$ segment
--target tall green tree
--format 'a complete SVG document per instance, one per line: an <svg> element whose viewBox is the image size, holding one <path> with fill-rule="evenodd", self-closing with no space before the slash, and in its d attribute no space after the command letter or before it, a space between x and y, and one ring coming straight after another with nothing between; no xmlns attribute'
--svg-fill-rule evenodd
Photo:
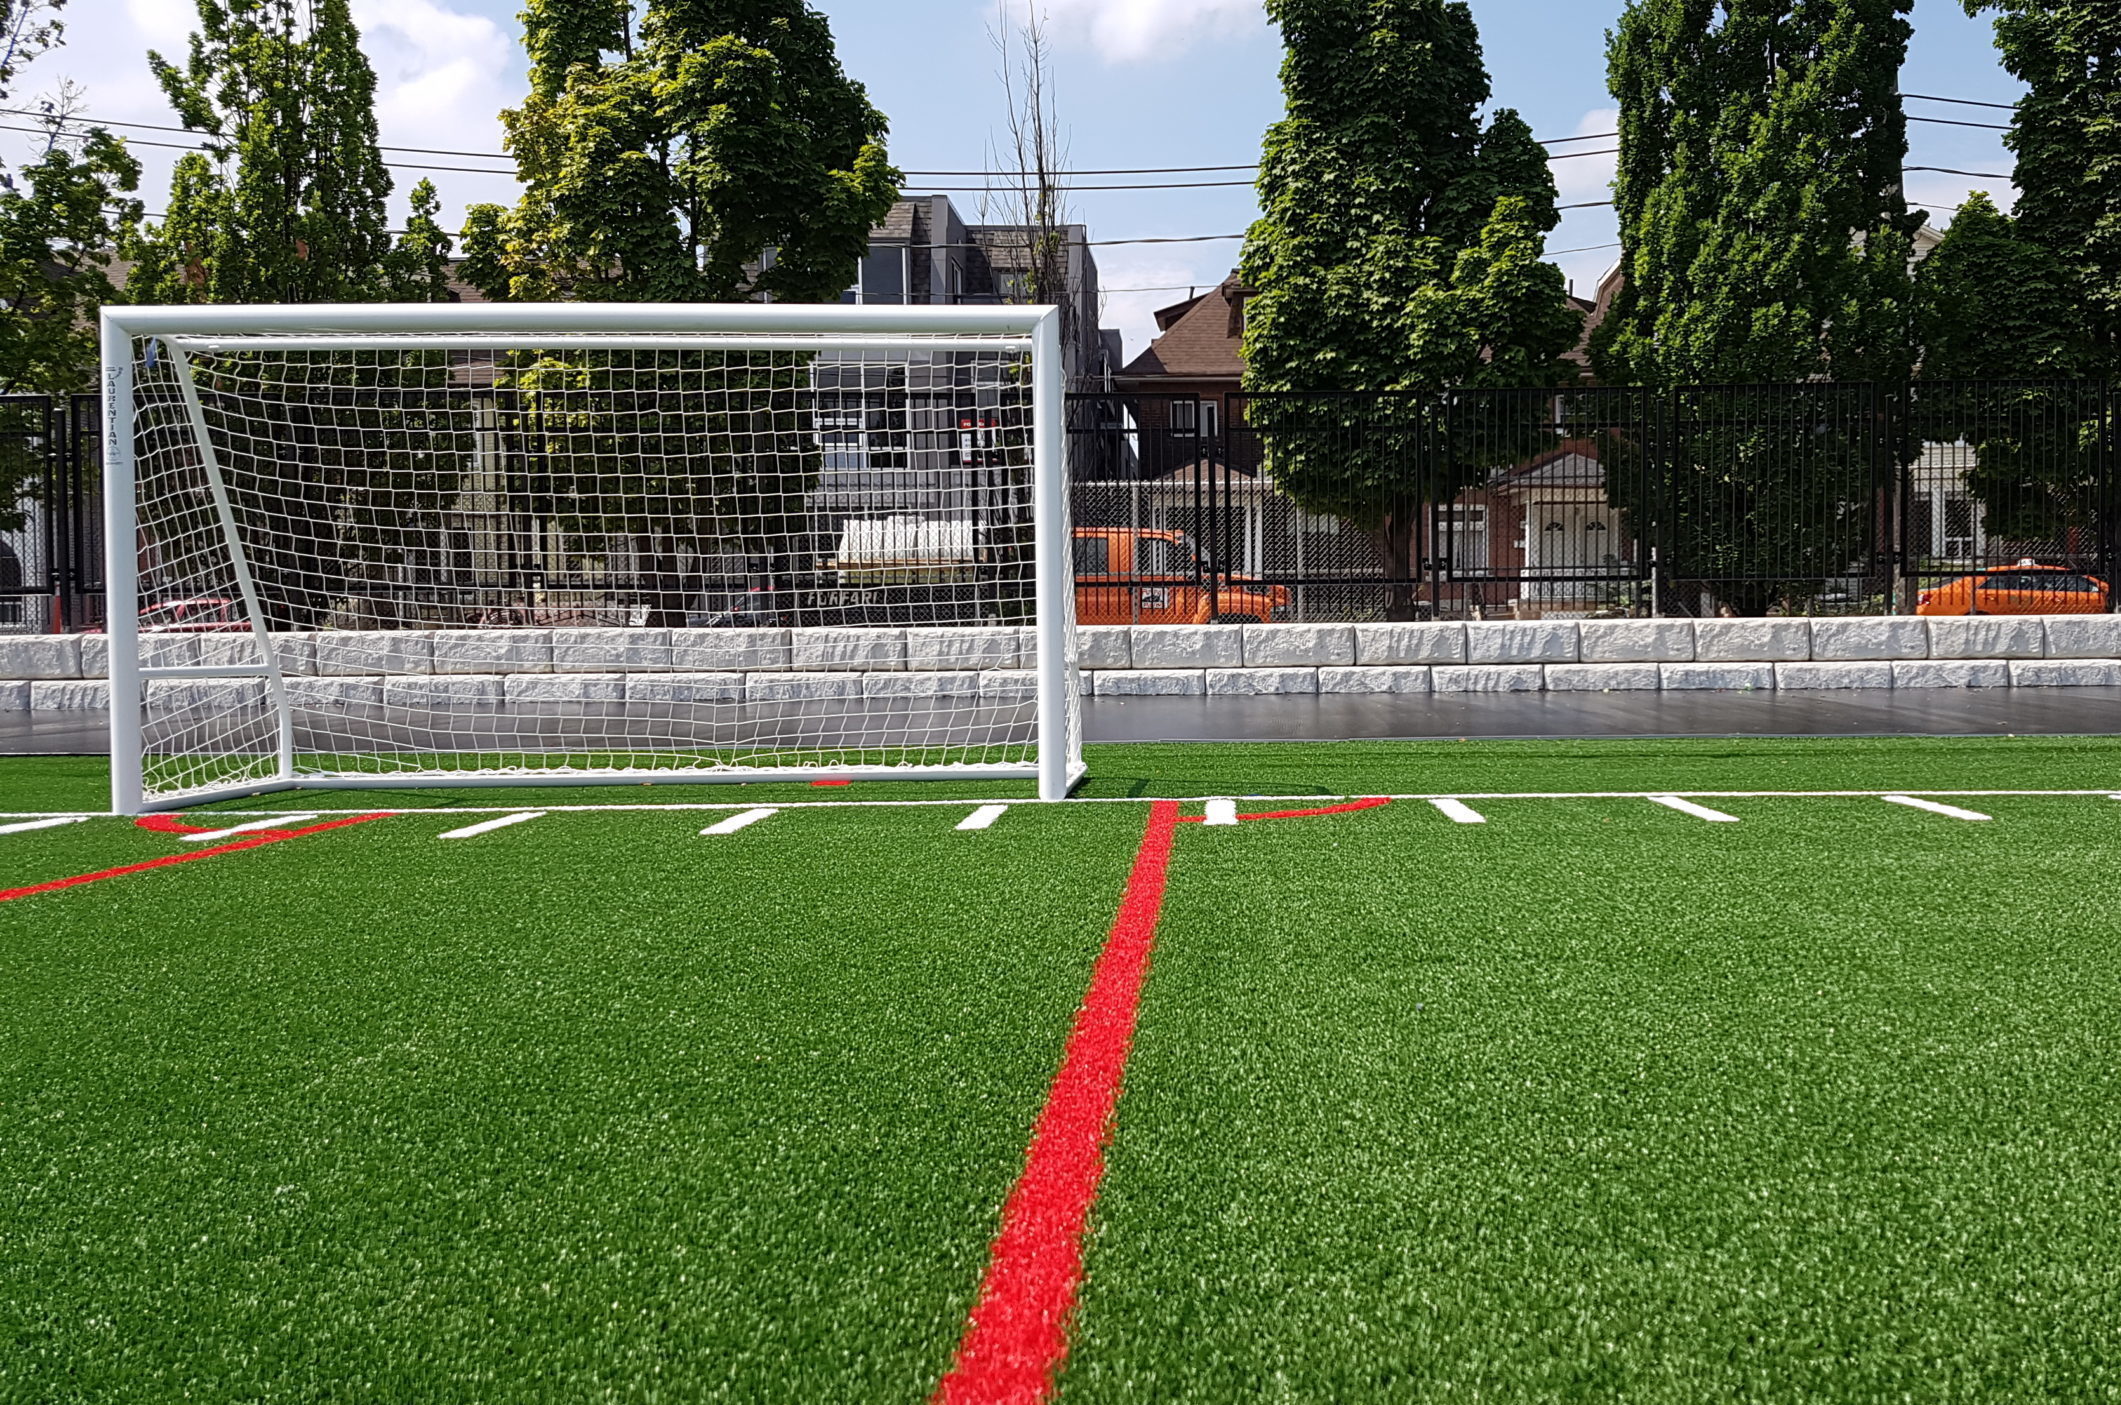
<svg viewBox="0 0 2121 1405"><path fill-rule="evenodd" d="M1609 39L1609 83L1619 106L1620 154L1614 187L1626 282L1593 342L1593 365L1604 380L1669 389L1839 380L1899 384L1911 372L1910 241L1923 216L1907 208L1900 180L1907 140L1897 81L1910 35L1910 0L1632 0ZM1690 392L1676 398L1681 418L1674 478L1649 484L1653 501L1625 505L1664 524L1664 561L1676 577L1709 582L1728 608L1758 614L1785 593L1774 577L1826 580L1863 568L1878 548L1874 437L1855 401L1818 406L1819 390ZM1850 423L1847 433L1816 433L1816 416L1829 408Z"/></svg>
<svg viewBox="0 0 2121 1405"><path fill-rule="evenodd" d="M1341 516L1374 534L1391 579L1412 580L1425 505L1450 500L1490 467L1521 452L1529 425L1468 437L1438 419L1447 387L1558 385L1570 372L1562 358L1580 332L1559 270L1543 261L1544 238L1558 223L1555 189L1543 150L1513 110L1479 120L1491 91L1471 10L1456 0L1267 0L1283 34L1285 115L1266 134L1259 185L1264 214L1248 233L1240 271L1249 289L1243 345L1249 420L1262 434L1275 482L1308 510ZM1387 614L1405 618L1414 611L1412 587L1401 585L1388 598ZM1364 392L1355 399L1326 400L1315 392Z"/></svg>
<svg viewBox="0 0 2121 1405"><path fill-rule="evenodd" d="M897 199L898 176L885 153L886 120L840 68L826 19L803 0L527 0L523 16L532 90L521 107L502 114L526 193L513 210L475 206L466 225L467 271L491 297L728 302L766 294L783 301L830 301L851 284L870 231Z"/></svg>
<svg viewBox="0 0 2121 1405"><path fill-rule="evenodd" d="M2029 87L2016 109L2006 143L2015 154L2016 222L2024 235L2062 258L2078 282L2099 371L2110 374L2121 368L2121 7L2108 0L1964 0L1969 15L1996 11L1995 37L2005 68Z"/></svg>
<svg viewBox="0 0 2121 1405"><path fill-rule="evenodd" d="M99 127L80 134L69 121L70 94L39 101L45 132L34 159L17 171L0 164L0 394L62 394L90 389L96 360L95 312L116 295L110 275L112 258L125 223L138 217L138 205L124 198L136 188L140 170L121 142ZM64 38L58 12L64 0L0 0L0 106L12 101L22 69ZM0 530L18 530L26 520L25 502L45 472L46 462L32 441L43 425L17 410L0 412Z"/></svg>
<svg viewBox="0 0 2121 1405"><path fill-rule="evenodd" d="M465 225L466 276L496 299L833 302L853 282L871 230L895 203L899 177L885 154L886 121L839 65L827 20L803 0L528 0L523 15L531 94L503 118L526 192L514 208L474 207ZM584 554L634 559L649 623L680 624L700 577L689 564L703 540L719 539L734 554L772 558L776 573L799 569L786 555L822 465L814 433L796 407L806 391L831 389L832 366L795 354L587 352L504 367L501 390L511 393L524 468L510 488L523 508L584 541Z"/></svg>
<svg viewBox="0 0 2121 1405"><path fill-rule="evenodd" d="M392 180L381 158L374 110L375 78L345 0L196 0L199 25L182 66L151 52L150 64L185 128L201 134L207 153L184 156L174 172L166 219L138 240L129 291L137 302L165 303L438 301L447 298L446 245L438 247L434 188L424 181L414 192L412 226L395 242L387 229Z"/></svg>
<svg viewBox="0 0 2121 1405"><path fill-rule="evenodd" d="M2080 268L2027 233L2022 223L1998 209L1987 194L1976 192L1961 206L1941 240L1915 272L1915 325L1921 352L1921 380L1914 386L1912 427L1917 442L1968 443L1975 457L1964 481L1982 506L1984 530L1993 537L2061 551L2095 523L2104 384L2083 380L2101 361L2084 295Z"/></svg>

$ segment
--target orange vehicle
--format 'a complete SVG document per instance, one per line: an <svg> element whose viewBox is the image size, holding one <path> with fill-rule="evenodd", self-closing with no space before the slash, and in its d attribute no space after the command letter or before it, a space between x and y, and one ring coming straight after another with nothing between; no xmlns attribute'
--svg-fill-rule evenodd
<svg viewBox="0 0 2121 1405"><path fill-rule="evenodd" d="M2106 613L2110 608L2109 585L2096 577L2066 568L2042 565L2027 558L2012 566L1961 577L1919 594L1916 613L1923 616L2078 614Z"/></svg>
<svg viewBox="0 0 2121 1405"><path fill-rule="evenodd" d="M1078 527L1073 531L1077 618L1081 624L1269 623L1289 603L1289 590L1205 570L1193 542L1184 533L1124 527Z"/></svg>

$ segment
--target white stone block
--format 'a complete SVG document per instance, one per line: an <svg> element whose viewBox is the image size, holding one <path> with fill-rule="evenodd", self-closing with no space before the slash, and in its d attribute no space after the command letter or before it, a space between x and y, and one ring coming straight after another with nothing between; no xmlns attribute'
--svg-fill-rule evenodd
<svg viewBox="0 0 2121 1405"><path fill-rule="evenodd" d="M1820 661L1882 660L1918 660L1928 657L1928 634L1922 619L1904 616L1815 619L1811 622L1813 660Z"/></svg>
<svg viewBox="0 0 2121 1405"><path fill-rule="evenodd" d="M1979 616L1940 616L1927 619L1930 659L2000 658L2031 659L2045 657L2046 635L2043 621L2037 617Z"/></svg>
<svg viewBox="0 0 2121 1405"><path fill-rule="evenodd" d="M1131 654L1131 626L1083 626L1078 628L1078 657L1082 667L1092 669L1125 669L1133 666Z"/></svg>
<svg viewBox="0 0 2121 1405"><path fill-rule="evenodd" d="M1199 695L1205 692L1203 669L1129 669L1125 670L1101 670L1094 675L1096 696L1154 696ZM1234 629L1224 626L1232 637L1237 633Z"/></svg>
<svg viewBox="0 0 2121 1405"><path fill-rule="evenodd" d="M291 704L301 708L344 707L380 707L383 702L383 679L341 676L290 677L285 684Z"/></svg>
<svg viewBox="0 0 2121 1405"><path fill-rule="evenodd" d="M1772 690L1774 685L1774 666L1764 662L1692 663L1672 663L1659 665L1663 689L1668 691L1689 690L1717 690L1750 691Z"/></svg>
<svg viewBox="0 0 2121 1405"><path fill-rule="evenodd" d="M31 683L27 680L0 680L0 712L18 712L30 710L31 702Z"/></svg>
<svg viewBox="0 0 2121 1405"><path fill-rule="evenodd" d="M1131 666L1135 669L1178 669L1231 668L1243 666L1243 627L1234 625L1172 625L1168 626L1133 626L1131 645Z"/></svg>
<svg viewBox="0 0 2121 1405"><path fill-rule="evenodd" d="M777 628L732 628L728 629L674 629L669 632L672 669L707 672L784 669L790 666L792 656L790 630Z"/></svg>
<svg viewBox="0 0 2121 1405"><path fill-rule="evenodd" d="M1479 622L1466 624L1468 662L1474 664L1569 663L1579 658L1579 637L1575 621L1528 621L1523 622Z"/></svg>
<svg viewBox="0 0 2121 1405"><path fill-rule="evenodd" d="M504 697L509 704L586 703L614 703L626 700L628 675L615 673L594 674L582 673L525 673L508 675L504 678Z"/></svg>
<svg viewBox="0 0 2121 1405"><path fill-rule="evenodd" d="M1086 697L1093 696L1096 691L1096 680L1101 672L1108 672L1112 670L1101 670L1079 669L1077 676L1077 691L1079 696Z"/></svg>
<svg viewBox="0 0 2121 1405"><path fill-rule="evenodd" d="M261 662L261 651L254 635L247 632L201 634L195 637L191 662L204 666L250 666ZM306 675L314 672L314 644L312 636L283 633L272 635L273 648L283 674L291 676Z"/></svg>
<svg viewBox="0 0 2121 1405"><path fill-rule="evenodd" d="M79 678L83 675L81 636L49 635L14 636L0 636L0 678L14 680Z"/></svg>
<svg viewBox="0 0 2121 1405"><path fill-rule="evenodd" d="M1778 690L1888 689L1892 687L1892 663L1886 660L1837 662L1794 662L1775 665L1775 685Z"/></svg>
<svg viewBox="0 0 2121 1405"><path fill-rule="evenodd" d="M792 673L752 673L746 675L745 694L746 702L773 702L857 698L861 696L864 675L857 672L796 672Z"/></svg>
<svg viewBox="0 0 2121 1405"><path fill-rule="evenodd" d="M1923 660L1919 661L1896 661L1891 664L1892 684L1896 689L1921 688L2007 687L2011 683L2009 662L2002 660Z"/></svg>
<svg viewBox="0 0 2121 1405"><path fill-rule="evenodd" d="M1811 657L1811 622L1804 619L1706 619L1695 622L1696 660L1700 662L1764 662L1805 661Z"/></svg>
<svg viewBox="0 0 2121 1405"><path fill-rule="evenodd" d="M432 642L433 670L436 674L474 674L505 675L552 672L553 648L549 629L434 631Z"/></svg>
<svg viewBox="0 0 2121 1405"><path fill-rule="evenodd" d="M906 668L910 671L940 671L998 669L1016 669L1030 661L1023 654L1025 632L1013 627L967 627L953 628L910 627L906 631Z"/></svg>
<svg viewBox="0 0 2121 1405"><path fill-rule="evenodd" d="M1456 623L1388 623L1354 625L1355 663L1361 666L1382 666L1424 664L1459 664L1467 661L1466 626Z"/></svg>
<svg viewBox="0 0 2121 1405"><path fill-rule="evenodd" d="M1241 626L1243 665L1248 668L1300 666L1351 666L1355 663L1353 627L1345 624L1249 624Z"/></svg>
<svg viewBox="0 0 2121 1405"><path fill-rule="evenodd" d="M2109 659L2015 660L2009 664L2013 686L2024 687L2121 686L2121 661Z"/></svg>
<svg viewBox="0 0 2121 1405"><path fill-rule="evenodd" d="M33 711L109 710L109 693L107 681L99 679L62 679L58 680L29 680L29 708Z"/></svg>
<svg viewBox="0 0 2121 1405"><path fill-rule="evenodd" d="M1036 696L1036 674L1032 669L990 670L979 673L980 698L992 702L1013 702L1031 699ZM1080 675L1083 680L1089 680L1090 674L1086 671Z"/></svg>
<svg viewBox="0 0 2121 1405"><path fill-rule="evenodd" d="M905 668L907 656L905 629L876 627L872 628L798 628L791 632L792 667L797 670L896 670Z"/></svg>
<svg viewBox="0 0 2121 1405"><path fill-rule="evenodd" d="M1431 669L1426 666L1359 666L1344 668L1327 667L1319 669L1319 692L1324 693L1347 694L1425 694L1431 691Z"/></svg>
<svg viewBox="0 0 2121 1405"><path fill-rule="evenodd" d="M1296 667L1235 668L1205 670L1206 692L1211 695L1246 696L1275 695L1310 695L1319 692L1319 672L1316 668Z"/></svg>
<svg viewBox="0 0 2121 1405"><path fill-rule="evenodd" d="M498 706L504 701L504 683L499 676L454 675L442 676L385 677L383 700L385 707L413 710L449 710Z"/></svg>
<svg viewBox="0 0 2121 1405"><path fill-rule="evenodd" d="M671 669L669 630L644 628L555 628L552 632L552 671L571 673L604 673Z"/></svg>
<svg viewBox="0 0 2121 1405"><path fill-rule="evenodd" d="M265 687L263 678L219 679L180 679L159 678L147 680L146 703L150 709L162 712L223 713L236 710L262 708L265 700Z"/></svg>
<svg viewBox="0 0 2121 1405"><path fill-rule="evenodd" d="M282 631L273 633L274 646L283 674L292 676L316 674L315 649L316 634L307 632Z"/></svg>
<svg viewBox="0 0 2121 1405"><path fill-rule="evenodd" d="M1695 655L1695 638L1692 620L1586 620L1579 622L1580 658L1584 663L1691 662Z"/></svg>
<svg viewBox="0 0 2121 1405"><path fill-rule="evenodd" d="M977 697L980 691L979 673L973 670L924 670L899 673L881 672L864 675L863 697Z"/></svg>
<svg viewBox="0 0 2121 1405"><path fill-rule="evenodd" d="M1432 689L1437 693L1534 692L1545 690L1544 668L1537 664L1489 664L1485 665L1439 665L1432 670Z"/></svg>
<svg viewBox="0 0 2121 1405"><path fill-rule="evenodd" d="M315 649L318 674L327 675L371 676L388 675L419 675L432 673L432 631L332 631L316 635Z"/></svg>
<svg viewBox="0 0 2121 1405"><path fill-rule="evenodd" d="M228 646L249 648L251 652L243 656L246 661L256 661L255 646L248 643L253 637L248 631L230 631L211 634L187 633L149 633L138 636L140 659L142 667L180 667L196 665L201 661L202 641L208 639L225 640ZM80 636L81 662L80 677L107 678L109 641L107 634Z"/></svg>
<svg viewBox="0 0 2121 1405"><path fill-rule="evenodd" d="M744 674L729 672L717 673L702 672L698 673L655 673L626 675L625 696L628 702L729 704L744 702L746 693Z"/></svg>
<svg viewBox="0 0 2121 1405"><path fill-rule="evenodd" d="M1657 663L1646 662L1553 664L1545 666L1546 686L1549 691L1652 691L1660 689L1662 680Z"/></svg>
<svg viewBox="0 0 2121 1405"><path fill-rule="evenodd" d="M2098 615L2051 616L2044 619L2046 658L2121 658L2121 615L2102 614Z"/></svg>

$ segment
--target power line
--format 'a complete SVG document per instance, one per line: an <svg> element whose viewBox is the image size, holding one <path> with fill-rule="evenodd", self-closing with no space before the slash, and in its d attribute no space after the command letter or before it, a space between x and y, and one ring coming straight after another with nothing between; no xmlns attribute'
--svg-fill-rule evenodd
<svg viewBox="0 0 2121 1405"><path fill-rule="evenodd" d="M1918 100L2012 111L2016 110L2016 103L2002 103L1909 93L1903 93L1902 97Z"/></svg>
<svg viewBox="0 0 2121 1405"><path fill-rule="evenodd" d="M196 129L179 126L76 117L62 117L33 109L0 108L0 114L41 118L74 125L114 127L197 135ZM379 150L404 152L414 154L454 156L502 160L514 160L512 156L504 153L379 145Z"/></svg>
<svg viewBox="0 0 2121 1405"><path fill-rule="evenodd" d="M478 168L384 161L383 165L390 169L484 174L515 178L516 172ZM126 142L130 145L177 150L197 153L207 150L200 146L127 137ZM45 132L45 128L0 124L0 131L22 132L35 134Z"/></svg>

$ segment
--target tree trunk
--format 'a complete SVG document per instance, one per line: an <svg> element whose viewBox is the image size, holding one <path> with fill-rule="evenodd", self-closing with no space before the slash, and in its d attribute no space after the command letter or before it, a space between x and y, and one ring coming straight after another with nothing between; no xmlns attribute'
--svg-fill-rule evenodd
<svg viewBox="0 0 2121 1405"><path fill-rule="evenodd" d="M1420 618L1417 596L1419 590L1417 529L1421 515L1418 506L1409 505L1388 509L1375 536L1383 562L1386 581L1385 619L1392 621L1413 621Z"/></svg>

